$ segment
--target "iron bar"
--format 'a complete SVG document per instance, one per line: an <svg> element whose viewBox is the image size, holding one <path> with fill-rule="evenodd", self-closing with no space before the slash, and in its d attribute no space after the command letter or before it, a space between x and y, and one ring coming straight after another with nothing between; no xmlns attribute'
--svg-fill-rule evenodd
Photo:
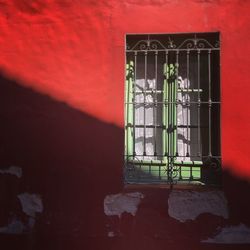
<svg viewBox="0 0 250 250"><path fill-rule="evenodd" d="M181 92L191 92L189 93L196 92L202 92L202 89L198 89L200 88L196 89L179 89L176 91Z"/></svg>
<svg viewBox="0 0 250 250"><path fill-rule="evenodd" d="M169 90L168 75L168 51L165 51L165 71L166 69L165 76L165 82L166 86L165 87L166 90L165 97L166 98L162 104L165 105L165 120L166 128L170 127L169 126L169 99L168 94ZM165 149L165 156L168 156L169 152L168 153L169 147L169 133L167 128L165 131L165 142L164 142L166 146ZM168 159L167 157L167 161L168 163Z"/></svg>
<svg viewBox="0 0 250 250"><path fill-rule="evenodd" d="M185 100L184 101L183 98L183 94L181 94L181 113L182 111L181 116L183 124L185 120L184 114L184 110ZM182 142L183 149L182 149L185 156L186 154L186 148L184 144L185 133L185 129L183 126L182 132L183 144ZM184 98L185 99L185 95Z"/></svg>
<svg viewBox="0 0 250 250"><path fill-rule="evenodd" d="M170 117L171 112L170 99L170 90L169 73L169 58L168 49L165 53L166 59L165 57L166 63L166 86L167 91L166 95L167 99L166 101L167 105L166 114L167 119L166 123L167 129L166 128L167 140L167 152L166 150L167 158L167 162L166 162L168 181L170 178L170 169L169 167L170 159L169 155L171 155L170 149L171 151L170 138L170 134L169 130L171 119L171 115Z"/></svg>
<svg viewBox="0 0 250 250"><path fill-rule="evenodd" d="M221 158L221 156L216 156L214 155L211 157L216 158ZM201 157L205 157L203 158L208 157L209 157L209 155L201 155ZM155 155L151 154L147 154L147 156L149 156L153 157ZM197 157L197 155L194 155L190 154L190 157ZM158 154L159 157L163 157L166 155ZM133 157L133 155L132 155L126 155L124 156ZM173 157L176 155L169 155L169 157ZM180 157L184 157L186 155L179 155ZM141 155L137 154L137 157L142 156L144 155ZM164 163L166 164L165 161Z"/></svg>
<svg viewBox="0 0 250 250"><path fill-rule="evenodd" d="M136 79L137 79L136 75L137 59L137 52L135 52L134 55L134 77L133 92L133 103L134 101L135 102L136 94L134 93L136 93L135 89L136 91ZM135 146L135 132L136 134L135 127L135 111L136 113L135 106L136 104L134 103L133 106L133 152L134 156L136 155Z"/></svg>
<svg viewBox="0 0 250 250"><path fill-rule="evenodd" d="M158 56L158 52L155 52L155 84L154 89L155 87L154 98L154 105L153 109L154 113L154 126L155 124L154 129L154 154L156 157L157 153L157 146L156 142L157 143L156 139L157 133L156 127L157 123L157 66L158 60L157 62L158 57L156 56Z"/></svg>
<svg viewBox="0 0 250 250"><path fill-rule="evenodd" d="M174 143L175 155L178 156L178 152L177 137L178 122L177 115L178 103L176 101L177 99L178 82L178 78L179 70L178 72L179 62L179 51L176 51L176 63L175 70L176 68L175 74L174 91L174 102L176 102L175 106L174 109L174 116L175 114L174 121Z"/></svg>
<svg viewBox="0 0 250 250"><path fill-rule="evenodd" d="M186 87L188 91L189 89L189 81L190 83L189 74L189 65L190 61L189 63L190 57L190 52L188 49L187 54L187 80L186 82L187 86ZM187 125L189 125L189 107L188 109L189 105L189 98L188 94L185 95L186 103L186 113ZM186 134L187 142L190 140L189 139L189 131L187 127ZM186 154L186 156L189 157L189 148L188 143L186 145L187 149Z"/></svg>
<svg viewBox="0 0 250 250"><path fill-rule="evenodd" d="M158 93L162 93L165 91L159 90L155 91L157 90L147 90L145 91L147 94L154 94L155 92ZM136 94L139 94L144 92L144 91L136 91Z"/></svg>
<svg viewBox="0 0 250 250"><path fill-rule="evenodd" d="M171 51L180 51L178 52L183 51L185 52L190 51L197 51L197 48L187 48L183 49L168 49ZM207 51L209 50L214 51L218 51L221 49L219 48L199 48L200 51ZM128 51L128 53L137 51L138 52L144 52L149 50L144 50L136 49L134 50L126 50L127 53ZM166 51L166 49L155 49L152 51L162 52Z"/></svg>
<svg viewBox="0 0 250 250"><path fill-rule="evenodd" d="M161 129L166 129L166 126L162 125L146 125L145 127L148 128L153 128L155 127ZM198 128L198 125L178 125L179 128ZM135 125L136 128L144 128L144 126L145 125ZM127 124L126 128L127 127L134 127L134 125L132 124ZM205 128L209 126L200 126ZM176 126L174 126L174 129L178 127Z"/></svg>
<svg viewBox="0 0 250 250"><path fill-rule="evenodd" d="M144 67L145 65L144 74L145 72L144 78L145 82L144 80L144 107L143 111L144 110L143 114L145 115L143 115L144 121L144 131L143 136L144 134L143 147L143 155L146 156L146 126L145 128L146 124L146 94L145 90L146 91L147 75L147 51L145 51L145 63Z"/></svg>
<svg viewBox="0 0 250 250"><path fill-rule="evenodd" d="M127 73L126 77L127 91L126 95L127 93L127 101L125 105L126 105L126 121L128 125L129 113L129 109L130 111L129 104L130 106L129 98L130 88L129 75L130 67L130 63L128 64L126 64L126 75ZM126 151L128 154L129 146L129 131L127 127L126 129ZM128 161L128 158L127 159Z"/></svg>
<svg viewBox="0 0 250 250"><path fill-rule="evenodd" d="M198 150L197 154L198 156L199 157L201 153L201 146L200 129L200 101L201 103L200 96L200 91L198 91L198 100L197 111L198 115L197 113L198 118L197 116L198 131L197 134ZM197 70L198 72L197 71L198 83L198 90L200 90L200 50L198 50L197 53Z"/></svg>
<svg viewBox="0 0 250 250"><path fill-rule="evenodd" d="M212 102L206 101L201 101L200 104L210 104L208 103L215 104L221 104L221 102L215 101L210 101ZM173 103L176 104L186 104L186 101L180 102L182 101L177 101L173 102L167 102L171 104ZM124 104L134 104L132 103L139 104L145 104L142 102L127 102ZM189 100L189 104L197 104L200 102L190 101ZM157 102L157 104L163 104L166 102ZM153 104L151 103L146 103L149 104ZM234 102L237 103L239 102Z"/></svg>
<svg viewBox="0 0 250 250"><path fill-rule="evenodd" d="M162 141L163 151L162 151L165 156L167 156L168 148L167 136L167 131L166 129L168 126L168 116L167 111L168 107L167 92L168 85L167 80L167 71L168 55L168 51L165 51L165 63L163 66L164 79L163 82L163 93L162 112L163 117L162 118L162 122L165 127L165 129L162 130L162 136L163 140Z"/></svg>
<svg viewBox="0 0 250 250"><path fill-rule="evenodd" d="M208 155L211 156L212 156L211 149L211 108L212 104L211 95L211 52L209 49L208 54L208 90L209 88L208 92L209 98L208 102L209 118L209 127L208 131L209 130L208 134L209 138L209 150Z"/></svg>
<svg viewBox="0 0 250 250"><path fill-rule="evenodd" d="M177 92L201 92L204 90L200 89L188 89L188 90L184 88L179 88L181 89L177 89ZM162 90L156 90L158 91L151 90L147 90L144 92L151 94L155 93L155 92L159 94L164 93L164 91ZM135 91L136 94L140 94L141 92L141 94L145 91Z"/></svg>
<svg viewBox="0 0 250 250"><path fill-rule="evenodd" d="M179 171L179 180L182 180L182 171L180 166Z"/></svg>

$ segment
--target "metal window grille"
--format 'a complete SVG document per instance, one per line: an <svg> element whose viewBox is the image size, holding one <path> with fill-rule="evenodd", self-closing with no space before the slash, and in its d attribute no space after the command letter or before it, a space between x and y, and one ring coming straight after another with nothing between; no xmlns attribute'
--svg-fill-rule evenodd
<svg viewBox="0 0 250 250"><path fill-rule="evenodd" d="M218 184L221 158L220 150L220 56L219 33L198 33L194 34L158 34L126 35L126 73L125 116L125 163L124 174L126 183L199 183Z"/></svg>

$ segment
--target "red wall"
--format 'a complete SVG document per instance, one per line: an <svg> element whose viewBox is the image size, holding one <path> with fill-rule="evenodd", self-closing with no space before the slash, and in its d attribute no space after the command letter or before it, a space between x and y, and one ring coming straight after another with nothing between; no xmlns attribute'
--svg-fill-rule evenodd
<svg viewBox="0 0 250 250"><path fill-rule="evenodd" d="M124 39L126 33L153 33L200 32L221 31L221 75L222 97L222 147L223 167L231 170L235 175L250 180L250 167L248 159L250 136L250 124L248 99L250 95L249 75L250 61L250 17L249 13L250 1L232 0L143 0L97 0L2 0L0 4L0 67L1 73L0 101L1 107L1 165L16 164L24 168L25 185L20 189L42 193L47 213L42 218L46 222L52 216L58 229L75 224L69 219L76 220L78 218L60 218L60 207L64 205L64 211L70 211L75 214L73 208L78 207L79 211L87 211L91 215L83 217L91 224L98 225L105 220L102 216L102 202L106 194L122 190L122 170L124 107ZM89 206L78 197L84 197L91 202ZM89 225L90 234L99 234ZM50 208L53 215L49 215ZM47 230L44 221L43 227Z"/></svg>
<svg viewBox="0 0 250 250"><path fill-rule="evenodd" d="M247 102L249 96L248 71L250 64L249 54L250 46L248 42L249 38L250 18L248 13L250 5L249 1L232 0L224 1L215 0L207 1L181 1L147 0L142 2L137 0L115 1L98 1L38 0L34 1L22 0L2 1L0 8L0 65L2 70L11 77L17 79L23 85L62 101L101 120L123 127L124 65L124 34L129 33L154 33L221 31L221 70L222 100L222 153L224 165L232 168L238 175L250 177L250 169L248 165L248 149L250 136L249 127L249 106Z"/></svg>

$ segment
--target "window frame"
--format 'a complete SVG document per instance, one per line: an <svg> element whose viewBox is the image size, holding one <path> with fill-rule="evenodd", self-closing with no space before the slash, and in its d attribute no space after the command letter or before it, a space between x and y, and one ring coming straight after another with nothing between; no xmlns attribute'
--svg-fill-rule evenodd
<svg viewBox="0 0 250 250"><path fill-rule="evenodd" d="M171 184L175 183L204 184L201 180L201 168L214 168L218 173L221 168L220 160L221 162L221 156L215 157L208 155L207 160L197 161L183 161L179 162L174 159L175 156L163 156L163 160L135 160L136 153L135 152L135 105L134 107L135 99L135 86L134 86L136 70L137 51L135 51L135 60L127 62L127 55L128 47L125 54L125 64L126 66L125 79L125 154L124 161L125 159L124 177L125 183L157 183L161 184L164 183ZM169 117L166 113L170 109L169 105L172 105L173 119L176 120L176 112L177 108L173 107L177 99L178 85L178 59L175 65L171 64L166 61L164 65L163 73L165 76L163 86L163 100L167 99L165 96L170 91L174 101L172 104L163 105L163 111L162 115L163 125L167 128ZM129 166L131 164L140 165L140 171L145 171L146 168L150 171L153 166L159 166L158 177L160 178L150 180L146 179L144 180L140 179L133 180L128 178ZM177 130L174 129L173 133L164 133L162 138L163 142L163 152L169 152L169 148L171 148L173 152L177 151L173 148L177 147ZM194 39L186 39L194 42L193 48L189 48L189 51L195 49L199 53L203 48L199 46L199 40L206 40L197 38L197 34L209 34L207 33L183 33L182 35L188 34L190 35L194 35ZM219 43L213 46L208 41L207 43L212 46L205 49L211 53L211 50L219 50L219 61L218 68L220 65L220 50ZM183 165L178 176L179 180L173 179L173 169L178 165ZM164 49L167 53L170 51L178 51L172 41L169 38L169 47ZM170 67L172 67L174 78L172 86L170 86L169 81L171 73ZM170 135L171 140L175 141L174 145L168 145L165 143ZM165 166L168 165L165 170L165 174L162 176L162 170L160 170L160 166ZM162 34L170 37L177 34ZM136 34L126 34L126 38L129 36L138 35ZM138 34L143 35L153 36L157 34ZM221 135L220 130L220 117L219 120L219 135ZM220 78L219 80L219 90L221 93ZM185 179L185 172L190 172ZM212 33L216 34L220 35L217 31ZM208 105L212 103L210 98ZM219 108L219 114L221 115L220 106ZM220 102L220 92L219 94L219 104ZM165 180L163 176L168 176ZM220 137L219 139L219 145L221 142ZM145 47L142 51L146 51ZM219 76L220 74L220 68L219 70ZM132 161L130 158L132 155ZM143 170L143 166L146 166ZM219 147L219 152L220 150L220 144ZM177 129L177 124L175 125Z"/></svg>

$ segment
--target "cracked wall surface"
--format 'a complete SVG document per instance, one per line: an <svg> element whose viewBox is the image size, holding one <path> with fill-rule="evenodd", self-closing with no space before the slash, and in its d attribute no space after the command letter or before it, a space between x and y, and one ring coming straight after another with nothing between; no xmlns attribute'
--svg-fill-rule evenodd
<svg viewBox="0 0 250 250"><path fill-rule="evenodd" d="M249 201L245 198L249 191L250 168L248 163L249 125L249 113L250 105L246 105L249 95L249 54L250 2L234 0L223 1L177 0L149 0L145 1L129 0L94 1L90 0L0 0L0 182L0 227L17 232L22 231L24 225L33 224L23 212L17 195L21 193L37 194L42 197L43 212L37 214L35 226L37 246L43 249L101 249L105 247L111 249L165 249L166 245L171 249L201 249L200 240L212 238L217 226L222 228L242 223L249 227ZM183 223L168 215L168 199L171 191L161 188L124 190L123 179L124 117L124 43L125 33L147 33L210 32L221 31L221 66L222 108L221 112L222 136L222 160L224 172L223 190L228 201L229 217L203 213L194 220L187 220ZM131 193L144 194L137 208L119 210L120 216L107 216L104 212L104 198L111 194ZM14 250L20 245L20 238L10 241L6 235L0 234L0 241L15 245ZM19 165L23 170L12 168Z"/></svg>

